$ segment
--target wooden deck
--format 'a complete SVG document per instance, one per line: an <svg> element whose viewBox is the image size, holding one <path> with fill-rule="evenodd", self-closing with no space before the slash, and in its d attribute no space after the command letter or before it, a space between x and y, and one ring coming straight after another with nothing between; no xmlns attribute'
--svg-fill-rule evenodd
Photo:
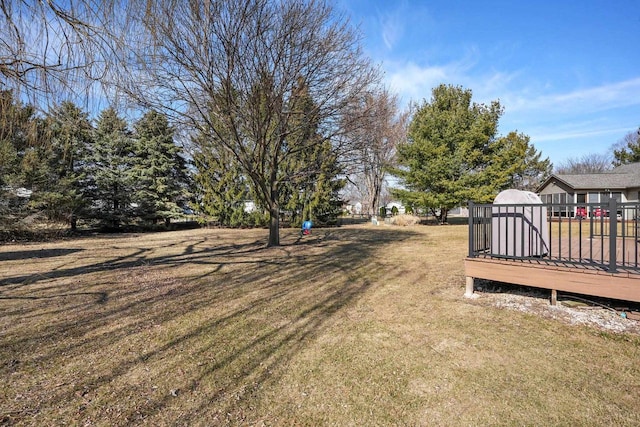
<svg viewBox="0 0 640 427"><path fill-rule="evenodd" d="M610 258L608 238L597 237L593 238L575 236L571 238L554 239L550 249L550 256L537 258L513 259L492 257L488 255L465 259L465 273L467 277L467 297L473 293L474 279L484 279L552 290L552 295L559 291L630 301L640 302L640 244L633 238L618 238L616 242L616 268L614 273L607 268Z"/></svg>
<svg viewBox="0 0 640 427"><path fill-rule="evenodd" d="M473 293L474 279L483 279L559 291L637 302L640 302L640 274L623 271L616 273L610 273L601 270L560 266L559 265L539 263L535 264L512 260L504 260L485 258L465 258L465 273L467 277L467 297Z"/></svg>
<svg viewBox="0 0 640 427"><path fill-rule="evenodd" d="M607 237L596 237L592 238L584 237L573 237L570 241L567 237L561 240L556 240L552 246L552 253L571 260L577 260L582 263L592 261L596 263L609 263L610 257L609 249L611 244ZM619 238L616 239L616 265L620 268L640 269L640 245L635 238Z"/></svg>

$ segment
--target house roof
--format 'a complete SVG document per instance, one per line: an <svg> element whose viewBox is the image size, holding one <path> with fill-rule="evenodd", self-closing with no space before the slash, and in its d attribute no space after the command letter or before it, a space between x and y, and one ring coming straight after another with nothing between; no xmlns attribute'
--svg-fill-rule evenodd
<svg viewBox="0 0 640 427"><path fill-rule="evenodd" d="M622 190L630 188L640 187L640 163L632 163L619 166L609 171L599 173L587 174L552 174L538 189L538 193L551 182L554 180L562 182L575 190L587 190L591 189Z"/></svg>

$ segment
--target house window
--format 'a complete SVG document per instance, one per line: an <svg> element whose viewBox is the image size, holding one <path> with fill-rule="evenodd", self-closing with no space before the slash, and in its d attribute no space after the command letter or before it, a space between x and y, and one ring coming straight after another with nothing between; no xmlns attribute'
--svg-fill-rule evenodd
<svg viewBox="0 0 640 427"><path fill-rule="evenodd" d="M552 216L557 216L558 212L558 207L554 205L557 204L559 201L559 194L555 193L550 195L551 202L553 205L551 206Z"/></svg>
<svg viewBox="0 0 640 427"><path fill-rule="evenodd" d="M586 194L584 193L578 193L576 202L579 203L586 203Z"/></svg>
<svg viewBox="0 0 640 427"><path fill-rule="evenodd" d="M571 212L571 209L565 204L574 202L573 201L573 193L561 193L560 196L560 203L563 205L561 209L561 216L565 217L570 216Z"/></svg>
<svg viewBox="0 0 640 427"><path fill-rule="evenodd" d="M591 203L597 203L599 200L599 193L595 192L589 192L588 195L588 202Z"/></svg>

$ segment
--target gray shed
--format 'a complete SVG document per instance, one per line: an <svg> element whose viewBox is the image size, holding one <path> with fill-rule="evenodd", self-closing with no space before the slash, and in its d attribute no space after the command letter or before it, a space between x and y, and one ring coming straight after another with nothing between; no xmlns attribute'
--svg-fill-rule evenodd
<svg viewBox="0 0 640 427"><path fill-rule="evenodd" d="M491 255L509 257L543 257L549 252L549 240L547 216L547 207L543 205L541 200L535 193L511 189L503 191L496 196L492 208L492 226Z"/></svg>

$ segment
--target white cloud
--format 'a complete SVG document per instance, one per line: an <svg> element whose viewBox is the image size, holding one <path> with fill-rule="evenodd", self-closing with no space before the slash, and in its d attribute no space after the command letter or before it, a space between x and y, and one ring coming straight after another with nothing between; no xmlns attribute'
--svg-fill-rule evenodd
<svg viewBox="0 0 640 427"><path fill-rule="evenodd" d="M408 5L406 0L399 1L384 5L393 7L382 13L378 8L377 12L378 18L378 24L380 28L383 42L387 50L391 51L400 41L404 35L405 31L405 25L407 25L408 9Z"/></svg>
<svg viewBox="0 0 640 427"><path fill-rule="evenodd" d="M566 93L544 94L526 97L514 91L505 96L506 103L512 112L536 112L578 114L598 113L602 111L640 105L640 77L629 80L571 91Z"/></svg>
<svg viewBox="0 0 640 427"><path fill-rule="evenodd" d="M394 46L397 42L402 36L404 31L403 25L397 13L388 14L380 18L380 22L382 31L382 38L385 45L387 49L392 50Z"/></svg>
<svg viewBox="0 0 640 427"><path fill-rule="evenodd" d="M500 97L500 93L508 93L507 86L516 78L517 73L494 72L476 77L471 73L477 62L478 52L474 49L469 49L466 56L459 61L436 66L421 66L413 62L387 64L387 70L390 70L387 79L387 83L392 90L397 92L405 103L412 101L419 101L430 98L432 89L441 84L447 84L460 85L473 91L475 101L487 103Z"/></svg>
<svg viewBox="0 0 640 427"><path fill-rule="evenodd" d="M576 151L573 155L584 153L604 151L612 144L619 140L627 133L637 129L640 118L640 77L624 81L554 94L536 94L531 92L525 96L524 90L520 93L512 92L503 98L505 109L505 115L501 121L501 129L510 130L514 127L531 136L533 143L546 147L545 151L551 154L571 144Z"/></svg>
<svg viewBox="0 0 640 427"><path fill-rule="evenodd" d="M467 55L459 61L436 65L422 66L412 61L400 63L392 62L385 64L388 73L387 84L403 98L404 102L417 101L430 97L432 88L443 83L461 85L472 90L476 101L486 103L498 98L509 112L519 114L557 114L580 115L640 105L640 77L618 82L557 93L544 93L550 88L544 87L534 88L535 80L528 77L518 70L510 72L494 71L485 74L475 72L480 55L474 48L468 50Z"/></svg>
<svg viewBox="0 0 640 427"><path fill-rule="evenodd" d="M402 68L395 71L390 74L387 80L391 90L398 92L405 101L429 98L432 88L447 80L450 75L454 72L455 67L449 66L427 67L420 67L413 63L408 63Z"/></svg>
<svg viewBox="0 0 640 427"><path fill-rule="evenodd" d="M629 131L629 128L594 128L574 127L571 129L563 130L557 129L551 132L546 132L543 130L534 130L531 134L532 140L540 142L553 141L562 141L581 138L581 139L602 136L614 136L614 137L623 135Z"/></svg>
<svg viewBox="0 0 640 427"><path fill-rule="evenodd" d="M478 73L479 53L470 49L465 58L459 61L436 65L422 66L415 62L390 62L385 64L387 71L387 85L399 94L404 104L430 98L432 89L442 83L460 85L473 91L475 101L485 103L499 99L506 111L500 122L501 135L513 130L527 134L538 149L542 150L544 155L557 162L569 157L596 152L604 152L627 133L636 129L640 123L640 77L612 83L556 93L550 93L551 87L528 76L521 69L512 72L496 71Z"/></svg>

